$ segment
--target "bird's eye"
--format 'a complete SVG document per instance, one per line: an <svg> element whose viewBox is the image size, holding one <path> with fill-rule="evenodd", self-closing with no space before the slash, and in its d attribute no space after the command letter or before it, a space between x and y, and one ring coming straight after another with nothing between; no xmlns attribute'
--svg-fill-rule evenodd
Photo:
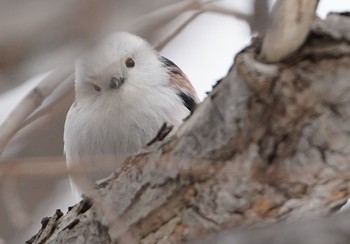
<svg viewBox="0 0 350 244"><path fill-rule="evenodd" d="M125 62L126 67L131 68L135 66L135 63L133 59L131 58L127 58Z"/></svg>
<svg viewBox="0 0 350 244"><path fill-rule="evenodd" d="M101 90L101 88L97 85L92 83L92 85L95 90L95 91L100 92Z"/></svg>

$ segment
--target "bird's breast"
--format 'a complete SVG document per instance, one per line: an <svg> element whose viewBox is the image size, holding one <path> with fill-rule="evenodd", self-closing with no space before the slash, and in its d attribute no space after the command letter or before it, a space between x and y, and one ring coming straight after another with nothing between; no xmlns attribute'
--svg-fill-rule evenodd
<svg viewBox="0 0 350 244"><path fill-rule="evenodd" d="M159 111L150 111L146 108L129 108L126 112L115 107L115 110L104 111L102 110L98 113L87 110L71 108L67 116L65 128L65 148L66 154L78 158L84 158L99 155L114 155L122 157L135 153L154 137L164 122L175 123L172 118L166 118L166 116L161 116Z"/></svg>

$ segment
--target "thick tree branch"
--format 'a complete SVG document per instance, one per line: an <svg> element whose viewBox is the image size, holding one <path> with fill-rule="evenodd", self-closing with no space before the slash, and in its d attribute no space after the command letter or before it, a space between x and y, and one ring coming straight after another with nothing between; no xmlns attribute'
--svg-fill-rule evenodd
<svg viewBox="0 0 350 244"><path fill-rule="evenodd" d="M350 212L349 212L329 218L304 221L299 221L292 223L277 224L267 227L250 230L245 229L226 231L203 240L192 243L195 244L214 244L218 243L223 244L229 244L233 243L238 244L304 244L329 244L333 243L342 244L346 244L350 242L350 236L349 232L350 226Z"/></svg>
<svg viewBox="0 0 350 244"><path fill-rule="evenodd" d="M286 219L299 219L306 216L327 216L350 196L350 137L347 124L350 117L350 86L349 82L350 44L343 38L333 39L327 25L318 24L319 28L313 31L298 53L287 61L276 64L261 63L257 57L262 43L256 38L252 45L241 52L235 59L235 65L173 137L153 144L126 161L123 167L94 191L89 194L88 208L85 199L63 216L51 218L31 243L72 242L76 241L102 243L123 242L127 237L138 243L153 243L191 241L228 228L280 221ZM348 16L338 16L337 25L348 30Z"/></svg>

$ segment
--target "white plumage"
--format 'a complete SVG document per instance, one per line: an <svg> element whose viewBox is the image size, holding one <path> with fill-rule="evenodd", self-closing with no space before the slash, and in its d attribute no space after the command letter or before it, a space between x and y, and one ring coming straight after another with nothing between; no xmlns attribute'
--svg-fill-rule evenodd
<svg viewBox="0 0 350 244"><path fill-rule="evenodd" d="M85 191L83 184L82 177L87 178L93 182L110 174L118 165L118 160L136 152L154 137L164 122L178 126L194 107L198 100L195 92L187 78L175 64L161 56L145 41L141 38L127 33L117 33L110 36L89 53L77 61L75 82L76 98L67 115L64 134L64 147L67 165L73 172L77 170L82 171L82 175L71 174L70 177L73 190L79 195ZM100 163L105 172L97 172L89 167ZM110 157L116 157L111 165L103 165L105 161L111 163Z"/></svg>

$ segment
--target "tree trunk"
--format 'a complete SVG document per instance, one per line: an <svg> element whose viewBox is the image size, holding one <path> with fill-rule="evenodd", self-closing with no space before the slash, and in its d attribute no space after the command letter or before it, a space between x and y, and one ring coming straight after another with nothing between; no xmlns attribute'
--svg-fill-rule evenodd
<svg viewBox="0 0 350 244"><path fill-rule="evenodd" d="M149 146L141 153L128 159L123 168L115 174L93 194L75 206L65 216L58 211L53 217L44 219L42 229L28 243L175 243L195 240L231 227L245 227L258 224L275 222L286 219L293 220L306 216L325 216L337 210L350 194L350 120L350 28L350 16L332 14L325 21L317 20L306 42L297 52L284 61L272 64L263 63L258 56L262 41L257 37L251 45L236 56L235 64L224 79L219 82L204 101L173 137ZM283 232L272 232L282 234L288 232L288 225ZM246 237L251 237L253 233L247 232Z"/></svg>

